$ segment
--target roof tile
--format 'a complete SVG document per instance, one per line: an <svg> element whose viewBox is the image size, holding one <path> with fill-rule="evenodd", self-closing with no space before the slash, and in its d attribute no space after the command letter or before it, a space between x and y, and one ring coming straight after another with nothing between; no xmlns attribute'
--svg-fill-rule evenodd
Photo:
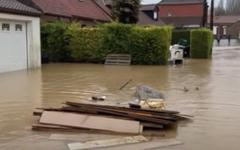
<svg viewBox="0 0 240 150"><path fill-rule="evenodd" d="M105 21L110 21L110 18L106 12L101 8L92 0L33 0L34 3L40 7L42 11L46 14L59 15L59 16L72 17L83 18L96 20Z"/></svg>
<svg viewBox="0 0 240 150"><path fill-rule="evenodd" d="M0 0L0 11L4 12L15 13L23 14L28 15L39 15L41 12L33 8L23 4L20 2L16 0Z"/></svg>

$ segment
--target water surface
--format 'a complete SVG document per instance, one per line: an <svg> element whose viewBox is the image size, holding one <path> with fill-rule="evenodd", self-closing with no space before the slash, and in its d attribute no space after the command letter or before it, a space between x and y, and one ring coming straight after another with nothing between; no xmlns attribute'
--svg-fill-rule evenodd
<svg viewBox="0 0 240 150"><path fill-rule="evenodd" d="M166 95L167 109L177 110L195 116L193 122L180 124L178 129L171 132L161 132L167 137L175 138L183 142L184 145L167 148L170 150L201 150L205 149L218 150L237 150L240 146L240 99L240 50L215 50L212 60L186 60L184 65L178 66L111 66L84 64L53 64L43 65L42 69L16 72L0 74L0 149L7 150L29 150L33 149L38 150L46 149L57 150L67 150L67 141L52 141L48 140L49 135L56 132L34 132L30 130L31 125L33 121L32 113L35 107L48 107L57 106L66 101L76 101L89 100L92 95L103 95L107 96L109 102L118 103L123 103L131 100L137 85L144 84L151 86L161 91ZM93 135L78 133L83 138L103 138L102 135ZM131 78L134 81L126 87L123 91L119 91L119 87ZM189 92L182 91L184 87L188 88ZM104 135L105 139L112 135Z"/></svg>

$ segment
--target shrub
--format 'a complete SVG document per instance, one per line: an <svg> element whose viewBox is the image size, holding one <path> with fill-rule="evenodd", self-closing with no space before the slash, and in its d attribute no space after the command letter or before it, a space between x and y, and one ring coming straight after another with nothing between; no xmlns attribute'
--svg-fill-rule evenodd
<svg viewBox="0 0 240 150"><path fill-rule="evenodd" d="M132 64L143 64L147 65L160 64L166 64L168 59L168 52L170 44L171 38L171 27L158 27L152 26L145 28L140 26L128 25L113 23L111 24L107 24L102 26L103 31L104 35L102 47L102 51L103 51L105 55L112 53L125 54L130 54L132 57Z"/></svg>
<svg viewBox="0 0 240 150"><path fill-rule="evenodd" d="M75 62L102 62L104 57L100 50L100 47L102 43L102 39L103 35L102 31L98 28L80 28L73 25L70 27L69 28L68 33L71 37L70 39L69 48L71 51L71 56Z"/></svg>
<svg viewBox="0 0 240 150"><path fill-rule="evenodd" d="M108 54L114 53L119 54L129 54L132 56L132 60L133 64L146 64L150 65L159 64L167 64L169 48L171 40L172 27L160 27L150 26L146 28L140 26L132 25L127 25L116 23L107 24L99 26L95 28L80 28L79 24L74 23L66 24L59 22L57 23L50 23L42 25L42 33L43 53L47 53L50 57L52 61L63 61L67 62L71 61L80 62L103 62Z"/></svg>
<svg viewBox="0 0 240 150"><path fill-rule="evenodd" d="M130 53L132 56L132 62L135 64L144 64L148 65L161 64L167 64L168 56L168 52L170 44L170 36L168 28L153 27L147 28L138 27L134 28L130 36L131 36L130 41Z"/></svg>
<svg viewBox="0 0 240 150"><path fill-rule="evenodd" d="M45 23L41 25L41 38L42 52L42 56L47 57L48 57L49 61L56 62L60 62L67 61L71 60L71 53L69 49L68 50L69 41L69 37L65 35L66 30L68 25L66 23L60 22L56 22L54 23Z"/></svg>
<svg viewBox="0 0 240 150"><path fill-rule="evenodd" d="M213 35L211 31L203 28L204 29L196 29L191 31L191 48L190 52L191 58L211 58L212 54L213 39Z"/></svg>
<svg viewBox="0 0 240 150"><path fill-rule="evenodd" d="M175 29L174 31L173 29L172 36L172 44L178 44L181 40L185 39L183 40L187 40L187 45L190 45L190 38L191 30L187 29Z"/></svg>
<svg viewBox="0 0 240 150"><path fill-rule="evenodd" d="M127 25L116 23L110 23L112 24L107 24L103 25L100 27L103 31L103 33L104 37L101 49L107 54L112 53L129 53L130 38L129 37L132 31L133 27L132 25Z"/></svg>

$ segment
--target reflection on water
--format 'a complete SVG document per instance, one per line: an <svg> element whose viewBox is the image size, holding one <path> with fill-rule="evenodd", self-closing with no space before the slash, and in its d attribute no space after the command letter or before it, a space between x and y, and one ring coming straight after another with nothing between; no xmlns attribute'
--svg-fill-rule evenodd
<svg viewBox="0 0 240 150"><path fill-rule="evenodd" d="M170 148L168 149L200 150L204 149L235 150L240 147L239 139L240 135L239 126L240 128L240 103L239 99L240 95L240 50L219 50L214 52L213 60L187 60L183 66L121 66L123 67L84 64L56 64L44 65L42 70L24 71L2 74L0 74L0 142L2 145L3 149L12 149L31 149L31 143L36 142L34 149L42 149L63 150L67 149L66 143L55 141L45 141L50 133L32 132L29 128L32 122L32 112L35 107L48 106L57 106L66 100L73 101L87 100L93 95L106 95L109 101L122 103L131 100L136 85L145 84L160 90L165 94L168 108L180 111L187 114L191 114L195 116L193 123L182 123L174 135L171 135L184 142L184 145ZM118 90L128 79L133 79L133 82L126 87L122 92ZM188 88L190 92L183 92L184 87Z"/></svg>

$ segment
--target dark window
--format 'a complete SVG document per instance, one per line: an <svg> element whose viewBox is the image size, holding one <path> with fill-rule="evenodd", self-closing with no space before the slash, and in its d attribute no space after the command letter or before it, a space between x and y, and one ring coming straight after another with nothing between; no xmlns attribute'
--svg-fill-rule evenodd
<svg viewBox="0 0 240 150"><path fill-rule="evenodd" d="M16 24L15 27L15 31L22 31L23 29L22 25L20 24Z"/></svg>
<svg viewBox="0 0 240 150"><path fill-rule="evenodd" d="M2 26L2 31L10 31L10 24L6 23L3 23Z"/></svg>

